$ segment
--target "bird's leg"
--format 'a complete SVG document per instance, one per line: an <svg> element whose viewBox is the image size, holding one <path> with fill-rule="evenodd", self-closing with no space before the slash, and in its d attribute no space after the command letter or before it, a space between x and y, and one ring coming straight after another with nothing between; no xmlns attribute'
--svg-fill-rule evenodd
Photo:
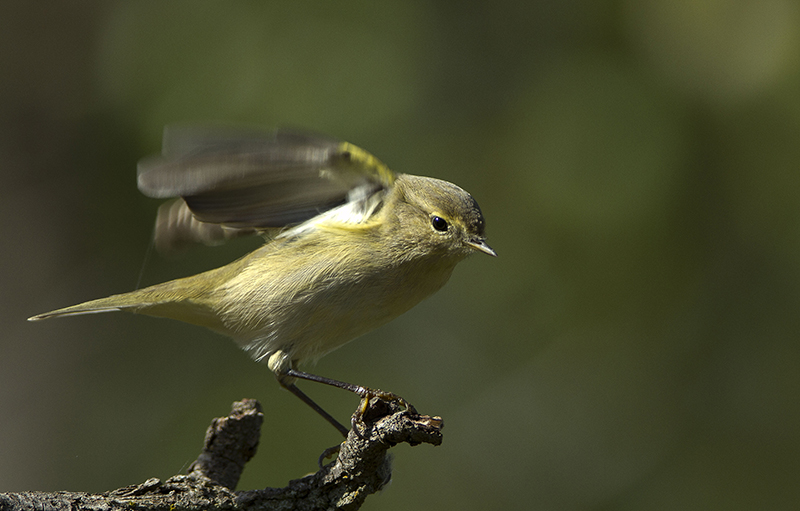
<svg viewBox="0 0 800 511"><path fill-rule="evenodd" d="M348 430L340 423L318 405L295 385L295 379L302 379L321 383L353 392L362 398L360 407L351 418L351 425L356 433L361 435L356 425L362 419L368 408L369 400L374 396L386 401L394 401L412 413L416 414L415 408L403 398L392 393L369 388L300 371L295 368L295 362L288 353L282 350L277 350L270 355L267 361L268 366L275 375L280 385L290 391L308 405L339 431L343 436L347 436Z"/></svg>
<svg viewBox="0 0 800 511"><path fill-rule="evenodd" d="M280 385L299 398L332 425L346 438L349 431L339 422L318 405L295 385L296 377L291 374L293 363L290 356L284 351L278 350L271 354L267 362L269 368L275 375Z"/></svg>
<svg viewBox="0 0 800 511"><path fill-rule="evenodd" d="M280 378L278 378L279 384L299 398L325 419L328 422L332 425L346 438L349 431L342 424L329 414L294 384L293 381L287 382Z"/></svg>
<svg viewBox="0 0 800 511"><path fill-rule="evenodd" d="M358 433L356 423L361 420L368 407L369 401L372 397L377 397L386 401L393 401L397 402L412 413L416 413L415 408L402 397L390 392L369 388L300 371L290 367L285 370L285 376L292 378L298 378L310 381L321 383L353 392L361 397L362 401L359 410L355 413L351 419L351 424L354 430ZM336 420L331 417L300 391L295 387L296 391L289 388L289 389L313 408L330 422ZM338 429L342 426L339 424Z"/></svg>
<svg viewBox="0 0 800 511"><path fill-rule="evenodd" d="M332 425L346 438L349 432L342 424L329 414L308 396L303 392L293 383L294 378L285 378L283 379L279 377L278 380L282 387L288 390L308 405L328 422ZM318 460L318 464L320 468L324 468L324 461L339 452L341 445L338 444L323 451Z"/></svg>

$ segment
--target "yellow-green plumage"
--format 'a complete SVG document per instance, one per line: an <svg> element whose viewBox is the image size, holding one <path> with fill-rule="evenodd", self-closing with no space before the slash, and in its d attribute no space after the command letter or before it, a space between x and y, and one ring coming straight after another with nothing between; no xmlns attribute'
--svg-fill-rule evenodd
<svg viewBox="0 0 800 511"><path fill-rule="evenodd" d="M206 327L232 338L256 360L267 364L282 385L301 398L345 435L348 430L295 387L295 378L319 381L353 391L364 397L376 394L388 399L401 399L394 395L297 371L297 364L318 358L407 311L446 284L456 264L474 251L495 255L485 242L484 219L476 202L461 187L436 179L395 173L369 153L353 145L319 136L282 131L270 135L249 131L221 131L200 127L165 130L163 156L141 160L138 175L139 190L152 197L181 197L159 208L154 243L160 251L176 250L198 242L209 244L259 232L273 233L264 246L223 267L188 277L34 316L30 320L119 310L140 314L170 318Z"/></svg>
<svg viewBox="0 0 800 511"><path fill-rule="evenodd" d="M39 315L31 319L117 310L174 319L206 327L231 337L257 360L266 361L276 351L284 351L289 361L297 363L317 358L402 314L445 284L456 264L475 249L464 242L481 233L471 232L482 228L482 221L470 196L454 185L430 178L400 175L384 200L384 206L366 222L355 224L319 221L294 236L291 231L227 266L189 277ZM459 234L447 238L429 227L429 216L434 213L451 219L452 229Z"/></svg>

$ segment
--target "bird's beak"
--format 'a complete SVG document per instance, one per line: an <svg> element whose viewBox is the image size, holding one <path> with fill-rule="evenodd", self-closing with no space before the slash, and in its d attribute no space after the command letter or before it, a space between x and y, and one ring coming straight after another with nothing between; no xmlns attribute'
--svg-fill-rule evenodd
<svg viewBox="0 0 800 511"><path fill-rule="evenodd" d="M483 239L474 239L465 242L466 245L474 249L494 257L498 257L496 253Z"/></svg>

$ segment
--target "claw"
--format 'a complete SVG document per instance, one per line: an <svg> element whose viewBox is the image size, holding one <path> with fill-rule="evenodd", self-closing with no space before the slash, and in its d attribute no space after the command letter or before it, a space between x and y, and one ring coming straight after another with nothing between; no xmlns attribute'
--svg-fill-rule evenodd
<svg viewBox="0 0 800 511"><path fill-rule="evenodd" d="M324 450L318 459L318 464L320 469L324 468L324 461L330 458L334 455L339 453L341 448L341 443L331 447Z"/></svg>
<svg viewBox="0 0 800 511"><path fill-rule="evenodd" d="M414 406L400 396L393 393L380 390L361 387L358 393L362 398L359 406L355 413L351 416L351 426L353 431L357 434L359 438L364 438L364 434L366 430L364 419L369 409L370 399L377 398L383 401L397 403L400 407L405 409L416 416L417 412Z"/></svg>

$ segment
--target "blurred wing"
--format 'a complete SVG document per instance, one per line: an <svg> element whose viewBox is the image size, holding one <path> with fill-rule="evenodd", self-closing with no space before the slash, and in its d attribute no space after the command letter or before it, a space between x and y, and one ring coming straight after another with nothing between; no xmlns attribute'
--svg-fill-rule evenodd
<svg viewBox="0 0 800 511"><path fill-rule="evenodd" d="M190 240L193 229L204 232L193 241L221 240L231 236L231 228L245 233L300 223L349 201L363 200L394 182L395 174L371 154L351 144L315 134L283 130L272 132L213 127L173 127L165 128L162 155L144 159L138 164L138 187L145 195L157 198L182 197L193 218L176 222L172 219L159 220L157 229L170 229L169 225L178 225L183 239ZM224 226L225 230L201 225L210 223ZM219 237L214 234L225 232L225 236Z"/></svg>
<svg viewBox="0 0 800 511"><path fill-rule="evenodd" d="M198 243L202 243L206 245L218 245L231 239L256 234L261 231L251 228L239 228L229 227L219 224L202 222L196 219L186 203L181 197L164 203L159 207L154 232L154 244L159 253L166 254L178 254Z"/></svg>

